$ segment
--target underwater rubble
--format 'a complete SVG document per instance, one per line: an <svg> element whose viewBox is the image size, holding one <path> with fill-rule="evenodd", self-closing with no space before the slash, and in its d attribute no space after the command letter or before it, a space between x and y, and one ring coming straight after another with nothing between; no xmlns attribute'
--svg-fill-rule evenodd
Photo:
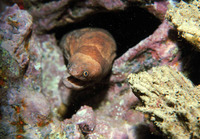
<svg viewBox="0 0 200 139"><path fill-rule="evenodd" d="M178 43L176 30L165 18L165 13L167 10L168 1L117 0L101 0L97 1L93 0L78 1L66 0L50 0L44 1L34 0L26 1L28 0L20 1L20 9L17 4L6 7L4 12L1 13L0 22L0 90L1 94L0 99L0 138L31 138L35 139L44 138L72 138L76 139L85 138L116 138L122 139L127 138L132 139L136 139L143 136L143 138L152 137L161 138L168 133L174 137L179 137L176 133L164 127L161 133L149 122L147 116L141 112L147 112L138 108L141 99L138 95L133 93L127 78L129 74L148 70L156 66L168 65L179 71L184 71L184 66L182 60L182 52ZM128 48L124 45L125 52L114 61L111 74L106 80L82 90L72 90L64 86L62 79L67 73L66 60L63 55L62 49L58 45L60 40L56 36L54 31L59 27L67 26L77 22L81 22L85 18L100 12L122 11L134 4L139 7L143 8L161 21L161 23L153 33L134 46L132 45ZM199 137L198 133L199 129L195 119L191 115L198 115L198 106L194 108L194 113L189 112L185 117L185 110L180 110L178 106L174 109L166 105L165 109L170 109L174 114L178 113L189 121L195 121L184 131L187 138L191 132L195 137ZM194 87L188 79L185 79L188 90L182 92L193 91L198 95L192 97L198 97L199 87ZM182 129L179 135L185 137L181 132L188 123L183 126L178 121L176 127ZM187 94L187 100L190 101L192 94ZM177 120L174 116L167 120ZM187 110L190 110L189 106L185 105ZM174 76L179 73L173 71ZM172 76L167 74L167 79ZM168 85L163 82L163 86ZM167 115L163 111L163 116ZM196 104L196 100L192 102ZM154 89L150 87L149 90Z"/></svg>
<svg viewBox="0 0 200 139"><path fill-rule="evenodd" d="M173 138L181 138L179 139L188 138L199 138L200 136L200 86L194 86L191 81L186 78L183 74L175 70L168 66L162 66L160 67L155 67L148 71L141 72L137 74L130 74L128 78L132 89L134 94L142 101L143 105L136 107L136 110L146 113L150 114L150 120L164 133L169 136Z"/></svg>
<svg viewBox="0 0 200 139"><path fill-rule="evenodd" d="M200 13L199 8L200 2L199 0L195 0L188 3L182 1L174 6L171 6L167 12L166 14L166 18L176 27L179 32L180 35L195 46L199 51L200 49L200 23L199 19L200 19L199 15Z"/></svg>

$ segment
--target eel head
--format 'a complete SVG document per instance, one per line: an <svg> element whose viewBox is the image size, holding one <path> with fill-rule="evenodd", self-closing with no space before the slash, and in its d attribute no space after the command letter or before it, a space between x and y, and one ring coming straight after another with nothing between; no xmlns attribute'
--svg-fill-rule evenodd
<svg viewBox="0 0 200 139"><path fill-rule="evenodd" d="M99 81L104 76L102 70L101 65L92 59L88 57L86 57L79 55L75 55L70 58L67 68L68 72L68 74L63 79L63 83L64 83L66 87L73 89L81 89L87 87L85 86L89 86L94 83Z"/></svg>

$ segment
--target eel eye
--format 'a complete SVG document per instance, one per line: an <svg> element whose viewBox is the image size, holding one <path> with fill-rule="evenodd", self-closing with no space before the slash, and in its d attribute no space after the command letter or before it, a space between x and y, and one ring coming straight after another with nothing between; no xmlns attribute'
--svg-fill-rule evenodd
<svg viewBox="0 0 200 139"><path fill-rule="evenodd" d="M87 77L89 73L87 72L89 71L84 71L83 74L84 77Z"/></svg>

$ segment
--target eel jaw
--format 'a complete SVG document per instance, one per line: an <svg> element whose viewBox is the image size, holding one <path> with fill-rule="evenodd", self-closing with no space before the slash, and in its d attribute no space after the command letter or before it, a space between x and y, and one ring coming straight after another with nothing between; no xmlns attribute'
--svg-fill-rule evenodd
<svg viewBox="0 0 200 139"><path fill-rule="evenodd" d="M62 80L65 86L70 89L78 90L83 89L90 84L88 83L90 82L79 80L81 79L74 78L76 77L69 75L71 74L68 74L64 76Z"/></svg>

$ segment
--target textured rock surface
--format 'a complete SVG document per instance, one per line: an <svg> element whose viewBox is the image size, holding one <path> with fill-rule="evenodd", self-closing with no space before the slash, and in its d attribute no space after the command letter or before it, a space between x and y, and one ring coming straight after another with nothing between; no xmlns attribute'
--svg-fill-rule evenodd
<svg viewBox="0 0 200 139"><path fill-rule="evenodd" d="M29 56L28 52L29 48L29 41L28 41L30 37L32 26L32 17L28 12L23 10L19 10L19 6L15 5L11 8L8 8L1 17L0 20L0 27L1 25L0 32L0 39L1 59L0 66L2 70L5 74L5 76L15 78L21 76L21 72L27 65L29 61ZM5 63L1 62L5 60Z"/></svg>
<svg viewBox="0 0 200 139"><path fill-rule="evenodd" d="M158 18L161 20L164 20L165 18L165 14L168 8L167 9L167 5L170 3L168 1L162 0L164 1L160 0L162 1L152 1L152 3L150 4L146 4L146 6L145 6L149 12L153 14Z"/></svg>
<svg viewBox="0 0 200 139"><path fill-rule="evenodd" d="M142 112L147 113L151 115L150 120L166 134L172 136L174 138L200 138L200 86L194 87L190 80L187 79L182 73L178 72L167 66L157 67L153 68L147 72L143 72L136 74L129 74L129 82L131 86L133 93L143 102L144 106L138 106L136 109Z"/></svg>
<svg viewBox="0 0 200 139"><path fill-rule="evenodd" d="M147 9L148 10L156 16L162 20L164 19L164 16L167 9L168 2L166 1L154 1L132 0L87 0L83 1L63 0L57 1L47 0L43 1L35 0L25 0L24 3L24 7L28 9L33 17L35 21L34 28L37 33L43 33L64 25L65 25L81 21L84 18L96 13L103 12L110 12L115 11L124 10L130 5L133 3Z"/></svg>
<svg viewBox="0 0 200 139"><path fill-rule="evenodd" d="M76 138L83 136L82 132L84 132L86 136L116 137L121 137L129 135L131 137L132 128L133 124L137 124L143 120L142 114L137 112L136 113L130 108L137 100L130 90L127 90L128 86L124 86L124 89L120 88L116 85L109 90L109 97L107 100L105 97L107 93L107 89L101 89L104 87L92 87L97 89L85 90L82 92L72 92L68 89L65 88L61 81L61 79L66 71L63 55L56 43L55 35L36 35L33 31L28 40L28 56L29 60L23 73L17 76L17 80L10 80L4 83L4 77L1 81L1 97L0 101L1 107L0 118L0 138L53 138L57 137L61 138L65 137ZM77 114L69 111L77 111L82 106L87 104L97 108L99 104L103 107L99 111L99 117L93 119L98 122L90 124L90 120L86 120L86 125L80 122L81 117L70 119L71 117L62 121L57 120L61 117L65 114L65 109L63 115L59 111L60 106L65 105L67 106L66 110L71 116ZM21 68L18 64L17 60L14 59L15 54L8 51L3 48L2 51L9 55L5 59L3 54L2 56L3 62L9 62L6 67L18 65L19 69L17 70L20 72ZM120 124L128 127L124 130L119 132L116 128ZM16 8L19 13L21 10L15 6L8 8L14 13ZM85 107L90 110L92 118L92 113L97 113L91 108ZM18 40L12 40L14 46L18 44ZM120 99L114 99L120 94L126 94L121 96ZM9 61L10 56L15 63L11 65L13 61ZM86 128L88 124L92 128L90 129ZM102 130L103 126L108 128L106 130ZM15 20L22 20L20 16ZM18 72L14 69L11 69L12 72ZM126 110L130 115L125 115ZM131 115L136 115L133 119ZM9 73L7 74L10 76L13 74ZM9 35L13 35L12 31ZM1 41L5 41L3 37ZM125 100L129 98L129 102ZM113 100L117 100L114 102L110 102ZM119 120L118 124L114 124ZM130 121L127 125L126 121ZM95 126L95 130L91 129ZM0 73L5 73L5 70ZM112 111L115 114L111 115ZM19 40L23 38L20 36ZM5 68L5 65L1 66ZM108 125L108 121L111 123Z"/></svg>
<svg viewBox="0 0 200 139"><path fill-rule="evenodd" d="M41 32L50 30L56 27L64 25L78 21L87 16L90 14L102 11L111 10L122 10L126 7L125 3L120 0L100 0L96 1L90 0L82 1L62 0L60 1L50 1L40 5L38 1L28 2L24 4L27 5L31 5L31 11L30 9L31 14L35 20L35 24L34 27L37 31L39 33ZM38 6L33 6L36 4ZM49 16L48 17L48 18L45 17Z"/></svg>
<svg viewBox="0 0 200 139"><path fill-rule="evenodd" d="M189 3L182 1L176 5L171 7L167 12L166 14L166 18L176 27L182 37L193 44L200 50L200 16L199 18L200 13L199 9L200 1L198 0L194 0L193 2Z"/></svg>
<svg viewBox="0 0 200 139"><path fill-rule="evenodd" d="M74 122L78 125L79 125L79 126L83 133L89 133L93 132L94 128L95 130L96 122L96 117L94 112L91 107L86 106L82 106L72 118Z"/></svg>
<svg viewBox="0 0 200 139"><path fill-rule="evenodd" d="M1 32L7 36L15 36L17 28L17 21L25 21L22 32L19 32L19 37L9 39L2 37L1 42L11 41L16 47L23 38L27 45L20 45L19 51L22 57L17 58L13 50L1 47L2 55L0 55L4 65L0 67L10 70L1 70L0 87L1 96L0 103L0 136L3 138L81 138L136 138L140 135L153 136L150 132L151 125L145 124L148 130L143 130L143 128L139 128L145 117L141 112L138 112L133 109L138 102L138 100L131 90L126 77L133 72L135 73L149 69L154 66L167 64L181 70L180 52L177 45L176 37L173 37L174 33L173 28L164 20L163 22L154 33L136 45L131 48L115 61L110 80L103 81L99 84L80 91L73 91L66 88L61 81L66 72L66 67L62 52L58 46L59 40L56 40L53 29L62 25L68 27L69 23L78 22L87 15L101 11L123 10L132 1L141 3L146 8L146 1L149 5L151 1L132 0L128 1L112 0L108 0L92 1L88 0L82 1L62 0L58 1L47 0L43 1L35 0L23 1L32 5L30 12L33 16L34 20L25 20L32 16L20 9L16 6L9 8L1 16L13 15L20 12L19 16L9 18L9 22L2 20L2 27L6 26L10 29L3 29L10 32ZM150 12L159 12L162 16L165 12L167 3L158 1L156 6L151 3L151 8ZM82 110L88 111L87 114L79 115ZM7 81L6 77L15 77ZM42 31L43 35L35 34ZM34 27L28 26L33 22ZM29 16L20 16L25 13ZM48 34L44 33L51 30ZM125 44L123 47L128 48ZM9 23L13 23L12 27Z"/></svg>
<svg viewBox="0 0 200 139"><path fill-rule="evenodd" d="M177 69L181 69L181 64L178 59L179 59L180 55L179 49L176 42L173 41L169 36L174 34L169 34L169 33L173 28L169 25L167 21L164 20L163 22L154 33L145 39L143 40L135 46L131 48L124 54L119 58L115 60L113 66L112 71L113 73L111 77L111 81L116 82L124 80L126 80L126 77L131 73L136 73L143 70L147 70L154 66L163 65L167 64L176 67Z"/></svg>

